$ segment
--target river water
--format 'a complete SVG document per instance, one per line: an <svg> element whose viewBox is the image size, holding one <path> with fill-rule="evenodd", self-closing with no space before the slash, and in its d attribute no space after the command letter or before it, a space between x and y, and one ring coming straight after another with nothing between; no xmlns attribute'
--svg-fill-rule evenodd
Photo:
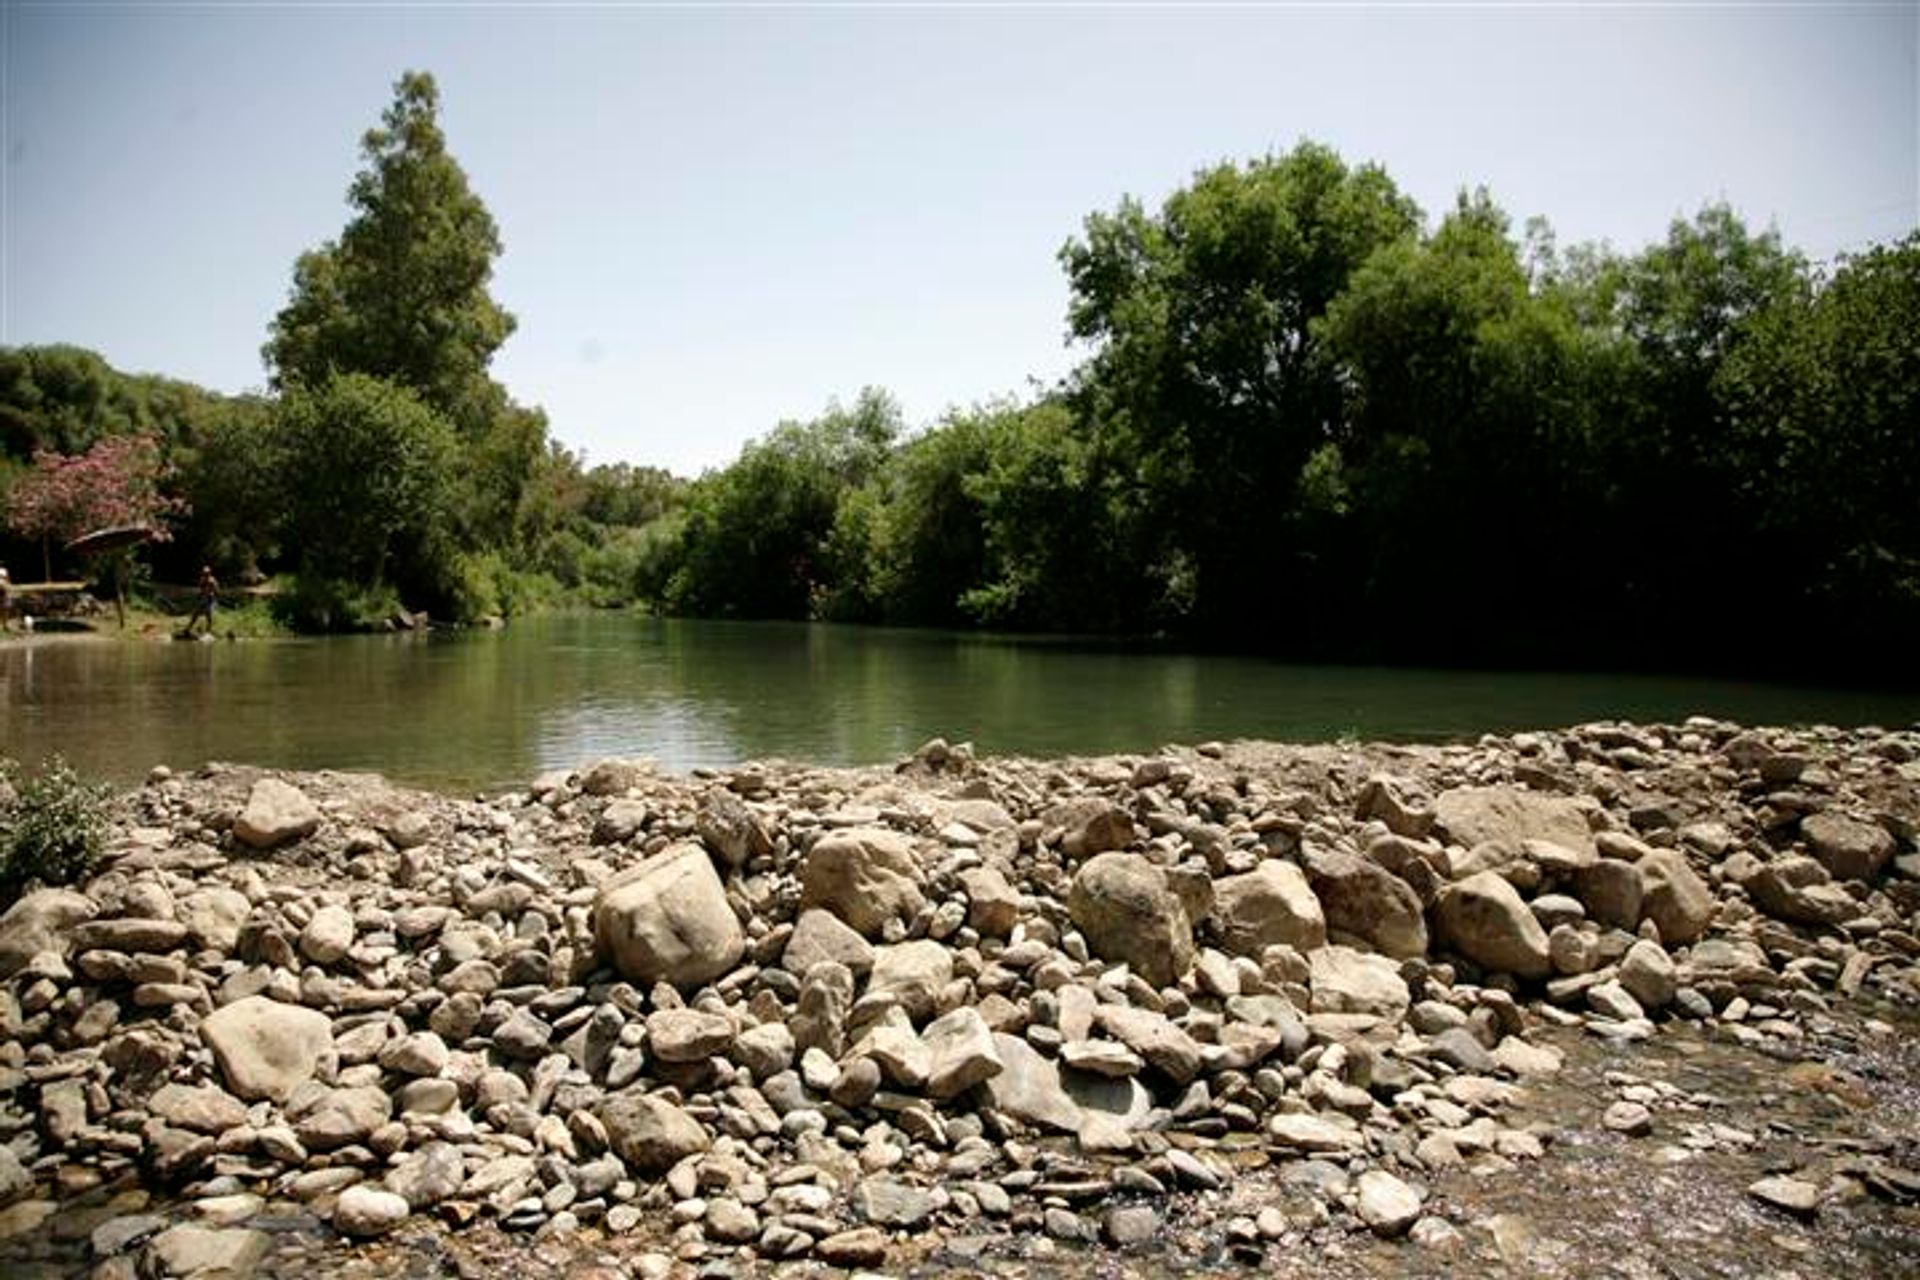
<svg viewBox="0 0 1920 1280"><path fill-rule="evenodd" d="M159 762L183 770L217 759L283 767L373 770L405 783L458 791L520 786L542 771L612 755L649 756L673 770L777 756L828 764L872 764L902 755L932 736L973 741L982 753L1081 754L1148 751L1164 743L1251 737L1301 741L1346 737L1427 742L1606 718L1674 721L1699 712L1751 723L1905 724L1920 717L1920 693L1879 694L1693 679L1597 674L1490 673L1285 664L1257 659L1131 651L1101 644L807 624L692 622L613 613L534 617L496 632L206 643L0 640L0 754L31 763L58 751L83 771L130 784Z"/></svg>

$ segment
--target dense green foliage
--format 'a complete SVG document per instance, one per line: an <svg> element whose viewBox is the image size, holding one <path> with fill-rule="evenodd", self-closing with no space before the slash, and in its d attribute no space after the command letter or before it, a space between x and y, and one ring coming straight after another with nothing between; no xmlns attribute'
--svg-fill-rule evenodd
<svg viewBox="0 0 1920 1280"><path fill-rule="evenodd" d="M1065 385L1032 401L957 413L848 469L803 428L784 427L696 485L686 522L671 530L662 605L695 613L1152 634L1297 656L1544 664L1667 663L1735 670L1822 670L1844 652L1847 675L1901 676L1920 623L1920 519L1904 490L1920 459L1920 236L1820 271L1722 206L1709 206L1639 254L1556 249L1542 224L1520 239L1485 191L1468 194L1431 227L1383 173L1308 143L1283 156L1206 170L1152 213L1131 199L1093 218L1061 254L1071 290L1069 325L1089 355Z"/></svg>
<svg viewBox="0 0 1920 1280"><path fill-rule="evenodd" d="M68 885L85 878L103 851L108 825L105 807L110 791L105 785L85 781L58 755L44 763L39 773L23 778L13 761L0 760L0 901L9 900L26 882L37 881L46 886Z"/></svg>
<svg viewBox="0 0 1920 1280"><path fill-rule="evenodd" d="M1556 246L1543 222L1520 235L1484 190L1429 222L1384 172L1317 146L1205 170L1153 210L1130 198L1091 216L1062 250L1070 333L1085 357L1068 379L1028 400L987 403L911 431L894 399L872 387L810 421L786 421L695 482L625 464L592 468L551 441L542 412L513 403L488 370L514 322L487 294L499 232L445 145L431 78L410 73L364 149L343 234L302 257L265 349L276 397L221 397L175 381L116 373L91 353L63 347L0 351L0 496L39 448L76 456L106 436L154 436L185 511L159 565L290 572L283 611L305 625L350 626L406 605L466 619L569 602L633 603L686 614L1166 635L1288 656L1553 664L1675 663L1721 669L1831 669L1901 676L1920 623L1920 516L1906 489L1920 462L1920 234L1821 269L1715 204L1638 253Z"/></svg>

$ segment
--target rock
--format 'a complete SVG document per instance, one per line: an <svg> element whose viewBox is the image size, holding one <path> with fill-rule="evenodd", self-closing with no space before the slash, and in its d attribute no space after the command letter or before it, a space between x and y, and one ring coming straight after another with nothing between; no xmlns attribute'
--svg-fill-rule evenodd
<svg viewBox="0 0 1920 1280"><path fill-rule="evenodd" d="M818 1049L837 1059L845 1047L846 1023L854 1000L854 981L852 973L844 966L833 962L821 962L811 967L801 987L796 1011L790 1023L796 1045L801 1050Z"/></svg>
<svg viewBox="0 0 1920 1280"><path fill-rule="evenodd" d="M1279 1146L1303 1153L1350 1154L1363 1150L1366 1144L1364 1133L1350 1121L1303 1113L1281 1112L1270 1117L1266 1126L1267 1135Z"/></svg>
<svg viewBox="0 0 1920 1280"><path fill-rule="evenodd" d="M435 1141L408 1155L386 1175L384 1183L387 1190L401 1197L411 1210L418 1211L432 1207L459 1194L466 1179L464 1161L458 1148L447 1142Z"/></svg>
<svg viewBox="0 0 1920 1280"><path fill-rule="evenodd" d="M140 1270L150 1280L188 1280L243 1280L252 1275L271 1249L272 1238L264 1231L234 1228L213 1228L183 1224L170 1227L150 1241L143 1253Z"/></svg>
<svg viewBox="0 0 1920 1280"><path fill-rule="evenodd" d="M1894 854L1895 844L1893 836L1881 826L1827 810L1802 818L1800 829L1814 858L1837 880L1874 880Z"/></svg>
<svg viewBox="0 0 1920 1280"><path fill-rule="evenodd" d="M1642 1104L1624 1101L1611 1104L1602 1115L1603 1127L1630 1137L1642 1137L1652 1132L1653 1124L1651 1112Z"/></svg>
<svg viewBox="0 0 1920 1280"><path fill-rule="evenodd" d="M1453 1067L1455 1070L1484 1075L1492 1072L1498 1064L1493 1055L1464 1027L1456 1027L1438 1032L1429 1037L1427 1052L1429 1057Z"/></svg>
<svg viewBox="0 0 1920 1280"><path fill-rule="evenodd" d="M232 835L253 850L266 851L308 836L318 829L322 816L317 806L299 789L279 779L268 777L255 781L243 810L232 822Z"/></svg>
<svg viewBox="0 0 1920 1280"><path fill-rule="evenodd" d="M197 1086L169 1083L154 1092L148 1100L146 1109L175 1127L198 1133L217 1135L247 1124L247 1108L234 1096L214 1085Z"/></svg>
<svg viewBox="0 0 1920 1280"><path fill-rule="evenodd" d="M313 1077L322 1055L332 1048L331 1023L323 1013L257 996L249 996L216 1010L200 1024L200 1034L214 1054L228 1088L241 1099L285 1102L297 1087Z"/></svg>
<svg viewBox="0 0 1920 1280"><path fill-rule="evenodd" d="M1068 900L1069 914L1094 954L1105 960L1123 962L1154 987L1171 985L1192 966L1193 954L1192 927L1183 903L1169 888L1165 872L1142 856L1111 851L1094 856L1081 867L1072 882Z"/></svg>
<svg viewBox="0 0 1920 1280"><path fill-rule="evenodd" d="M29 1193L34 1187L34 1178L8 1145L0 1142L0 1206L7 1205Z"/></svg>
<svg viewBox="0 0 1920 1280"><path fill-rule="evenodd" d="M411 1212L408 1201L395 1193L362 1183L349 1187L339 1195L333 1215L333 1227L344 1235L361 1238L368 1238L386 1234L405 1221Z"/></svg>
<svg viewBox="0 0 1920 1280"><path fill-rule="evenodd" d="M650 808L645 801L621 798L610 801L596 818L590 837L591 842L596 845L627 844L643 831L651 815Z"/></svg>
<svg viewBox="0 0 1920 1280"><path fill-rule="evenodd" d="M926 1225L934 1210L934 1201L931 1192L883 1175L867 1177L857 1185L849 1199L852 1209L862 1220L882 1228L912 1231Z"/></svg>
<svg viewBox="0 0 1920 1280"><path fill-rule="evenodd" d="M403 1036L390 1041L379 1051L378 1062L384 1069L411 1077L437 1077L447 1066L450 1056L448 1047L439 1035L431 1031L422 1031Z"/></svg>
<svg viewBox="0 0 1920 1280"><path fill-rule="evenodd" d="M1755 905L1771 917L1793 923L1831 925L1853 918L1859 911L1859 906L1845 889L1831 881L1830 874L1822 864L1809 856L1790 855L1767 862L1745 882L1745 888Z"/></svg>
<svg viewBox="0 0 1920 1280"><path fill-rule="evenodd" d="M1410 885L1375 862L1342 851L1311 850L1303 857L1306 879L1323 912L1327 929L1359 937L1385 955L1400 959L1425 956L1429 945L1422 901Z"/></svg>
<svg viewBox="0 0 1920 1280"><path fill-rule="evenodd" d="M1126 810L1101 797L1079 797L1055 806L1042 815L1043 826L1061 830L1060 847L1069 858L1077 860L1112 851L1124 850L1131 845L1135 834L1132 819Z"/></svg>
<svg viewBox="0 0 1920 1280"><path fill-rule="evenodd" d="M1789 1176L1772 1176L1756 1181L1747 1187L1747 1194L1763 1203L1799 1216L1809 1217L1817 1214L1823 1195L1820 1185Z"/></svg>
<svg viewBox="0 0 1920 1280"><path fill-rule="evenodd" d="M526 1008L517 1009L494 1032L492 1039L495 1049L507 1057L522 1060L536 1060L544 1055L552 1039L552 1028Z"/></svg>
<svg viewBox="0 0 1920 1280"><path fill-rule="evenodd" d="M686 989L702 985L728 973L744 954L745 938L714 867L700 844L679 844L642 861L638 867L602 888L593 907L594 936L601 952L624 977L640 983L669 982Z"/></svg>
<svg viewBox="0 0 1920 1280"><path fill-rule="evenodd" d="M298 1112L294 1132L300 1144L310 1151L333 1151L345 1147L365 1144L391 1117L391 1099L381 1088L369 1085L327 1090L314 1099L310 1106Z"/></svg>
<svg viewBox="0 0 1920 1280"><path fill-rule="evenodd" d="M1637 927L1641 917L1645 887L1643 878L1636 864L1613 858L1602 858L1575 871L1571 879L1573 895L1581 902L1590 918L1601 924L1630 931Z"/></svg>
<svg viewBox="0 0 1920 1280"><path fill-rule="evenodd" d="M793 1064L797 1048L794 1035L785 1022L773 1021L747 1029L734 1038L730 1052L733 1060L747 1069L756 1080L764 1081L789 1069Z"/></svg>
<svg viewBox="0 0 1920 1280"><path fill-rule="evenodd" d="M1395 962L1388 958L1342 946L1326 946L1309 956L1313 1013L1369 1014L1397 1021L1405 1016L1410 1004L1410 991Z"/></svg>
<svg viewBox="0 0 1920 1280"><path fill-rule="evenodd" d="M164 1230L168 1224L167 1218L158 1214L131 1214L110 1219L101 1223L91 1231L89 1241L92 1254L96 1259L112 1257Z"/></svg>
<svg viewBox="0 0 1920 1280"><path fill-rule="evenodd" d="M1429 810L1415 806L1408 798L1399 779L1384 775L1375 775L1367 780L1356 801L1355 816L1362 822L1372 819L1378 819L1395 835L1417 840L1426 838L1434 825L1435 815Z"/></svg>
<svg viewBox="0 0 1920 1280"><path fill-rule="evenodd" d="M872 945L858 932L827 910L816 908L802 912L785 947L781 966L803 979L816 964L835 963L845 966L855 976L863 975L871 969L874 953Z"/></svg>
<svg viewBox="0 0 1920 1280"><path fill-rule="evenodd" d="M1081 1106L1064 1089L1058 1067L1053 1061L1043 1056L1024 1039L996 1032L994 1039L996 1051L1003 1064L1002 1072L985 1080L983 1087L993 1108L1021 1121L1069 1133L1076 1133L1085 1121Z"/></svg>
<svg viewBox="0 0 1920 1280"><path fill-rule="evenodd" d="M670 1063L689 1063L726 1055L733 1045L735 1034L733 1024L725 1015L687 1008L657 1010L646 1019L648 1048L656 1059Z"/></svg>
<svg viewBox="0 0 1920 1280"><path fill-rule="evenodd" d="M1199 1073L1205 1057L1201 1045L1163 1015L1149 1010L1106 1004L1096 1011L1096 1023L1113 1038L1137 1053L1151 1066L1177 1084L1185 1084Z"/></svg>
<svg viewBox="0 0 1920 1280"><path fill-rule="evenodd" d="M874 962L867 986L867 995L888 994L894 996L903 1010L917 1023L931 1016L940 992L953 977L953 954L944 944L929 939L876 948Z"/></svg>
<svg viewBox="0 0 1920 1280"><path fill-rule="evenodd" d="M1026 898L1011 887L1003 873L992 867L978 867L961 872L960 881L968 900L968 923L985 937L1004 937L1010 934L1026 909Z"/></svg>
<svg viewBox="0 0 1920 1280"><path fill-rule="evenodd" d="M708 1149L712 1141L704 1127L683 1110L665 1099L633 1089L611 1095L601 1102L597 1114L606 1131L610 1145L635 1173L648 1177L661 1175L684 1158Z"/></svg>
<svg viewBox="0 0 1920 1280"><path fill-rule="evenodd" d="M228 888L210 888L189 894L179 902L177 910L178 919L187 929L194 943L201 948L229 952L236 946L243 926L251 914L252 905L245 895Z"/></svg>
<svg viewBox="0 0 1920 1280"><path fill-rule="evenodd" d="M1214 885L1214 911L1221 948L1235 954L1257 956L1268 946L1285 943L1303 952L1325 945L1327 926L1322 905L1299 866L1279 859L1266 859L1249 873L1217 879Z"/></svg>
<svg viewBox="0 0 1920 1280"><path fill-rule="evenodd" d="M1633 944L1622 961L1618 980L1620 984L1641 1006L1650 1011L1659 1011L1672 1003L1677 989L1677 972L1671 958L1660 945L1641 938Z"/></svg>
<svg viewBox="0 0 1920 1280"><path fill-rule="evenodd" d="M1634 997L1617 981L1606 981L1588 988L1585 993L1587 1004L1595 1013L1618 1022L1630 1022L1644 1018L1645 1011Z"/></svg>
<svg viewBox="0 0 1920 1280"><path fill-rule="evenodd" d="M299 946L301 953L313 963L324 967L335 963L346 956L354 941L355 925L352 913L342 906L328 905L316 911L300 935Z"/></svg>
<svg viewBox="0 0 1920 1280"><path fill-rule="evenodd" d="M930 1023L921 1034L929 1056L925 1091L928 1097L940 1100L949 1099L1003 1071L1003 1062L995 1047L993 1034L977 1010L970 1006L956 1009Z"/></svg>
<svg viewBox="0 0 1920 1280"><path fill-rule="evenodd" d="M877 1227L862 1227L825 1236L814 1247L814 1255L827 1265L842 1268L877 1267L883 1265L887 1258L888 1236Z"/></svg>
<svg viewBox="0 0 1920 1280"><path fill-rule="evenodd" d="M1435 920L1440 941L1483 968L1531 979L1544 979L1552 973L1546 933L1510 883L1490 870L1472 875L1445 888L1436 904Z"/></svg>
<svg viewBox="0 0 1920 1280"><path fill-rule="evenodd" d="M1392 1238L1406 1233L1421 1215L1422 1199L1418 1192L1396 1177L1382 1170L1373 1169L1362 1173L1358 1181L1358 1213L1364 1223L1379 1236Z"/></svg>
<svg viewBox="0 0 1920 1280"><path fill-rule="evenodd" d="M910 921L926 904L923 892L924 876L910 841L884 828L856 827L823 835L807 852L800 864L801 907L825 909L870 940L878 937L888 920Z"/></svg>
<svg viewBox="0 0 1920 1280"><path fill-rule="evenodd" d="M38 890L23 896L0 917L0 980L11 978L38 954L47 953L64 956L71 953L66 935L73 926L92 919L99 911L97 904L83 894L58 888Z"/></svg>
<svg viewBox="0 0 1920 1280"><path fill-rule="evenodd" d="M642 760L608 758L593 763L580 776L580 790L588 796L607 797L622 795L640 785L651 770L650 762Z"/></svg>
<svg viewBox="0 0 1920 1280"><path fill-rule="evenodd" d="M1644 856L1637 865L1645 883L1643 918L1654 920L1662 942L1668 946L1683 946L1699 938L1706 930L1714 915L1715 900L1711 890L1689 866L1684 856L1672 850L1656 849Z"/></svg>
<svg viewBox="0 0 1920 1280"><path fill-rule="evenodd" d="M702 841L730 867L739 869L753 859L770 855L774 846L765 826L746 804L730 791L723 789L711 789L702 795L695 821L696 831Z"/></svg>
<svg viewBox="0 0 1920 1280"><path fill-rule="evenodd" d="M1584 811L1572 799L1505 786L1458 788L1444 792L1435 801L1434 812L1438 824L1454 842L1471 851L1480 845L1494 845L1517 856L1525 840L1537 839L1560 845L1590 860L1597 854Z"/></svg>
<svg viewBox="0 0 1920 1280"><path fill-rule="evenodd" d="M1115 1206L1108 1209L1103 1222L1103 1229L1107 1239L1116 1247L1125 1248L1144 1244L1152 1240L1160 1230L1161 1222L1159 1213L1147 1205Z"/></svg>

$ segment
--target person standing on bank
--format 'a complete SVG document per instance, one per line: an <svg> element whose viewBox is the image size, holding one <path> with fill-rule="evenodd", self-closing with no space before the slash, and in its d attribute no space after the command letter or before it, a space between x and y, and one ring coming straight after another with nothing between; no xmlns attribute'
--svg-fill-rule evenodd
<svg viewBox="0 0 1920 1280"><path fill-rule="evenodd" d="M0 633L12 630L11 613L12 604L11 599L12 586L9 573L4 565L0 565Z"/></svg>
<svg viewBox="0 0 1920 1280"><path fill-rule="evenodd" d="M214 629L214 614L220 586L209 565L203 565L198 577L196 606L183 634L192 635L199 620L204 616L207 624L207 633L212 636Z"/></svg>

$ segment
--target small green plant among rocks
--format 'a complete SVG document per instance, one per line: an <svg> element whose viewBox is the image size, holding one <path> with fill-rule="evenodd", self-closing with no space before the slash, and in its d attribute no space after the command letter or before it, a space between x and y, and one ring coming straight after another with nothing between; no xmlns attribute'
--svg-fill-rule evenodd
<svg viewBox="0 0 1920 1280"><path fill-rule="evenodd" d="M86 877L104 848L108 820L106 804L111 788L82 778L63 758L56 755L44 763L37 775L24 776L16 762L0 759L0 901L13 897L26 882L37 881L47 885L67 885Z"/></svg>

